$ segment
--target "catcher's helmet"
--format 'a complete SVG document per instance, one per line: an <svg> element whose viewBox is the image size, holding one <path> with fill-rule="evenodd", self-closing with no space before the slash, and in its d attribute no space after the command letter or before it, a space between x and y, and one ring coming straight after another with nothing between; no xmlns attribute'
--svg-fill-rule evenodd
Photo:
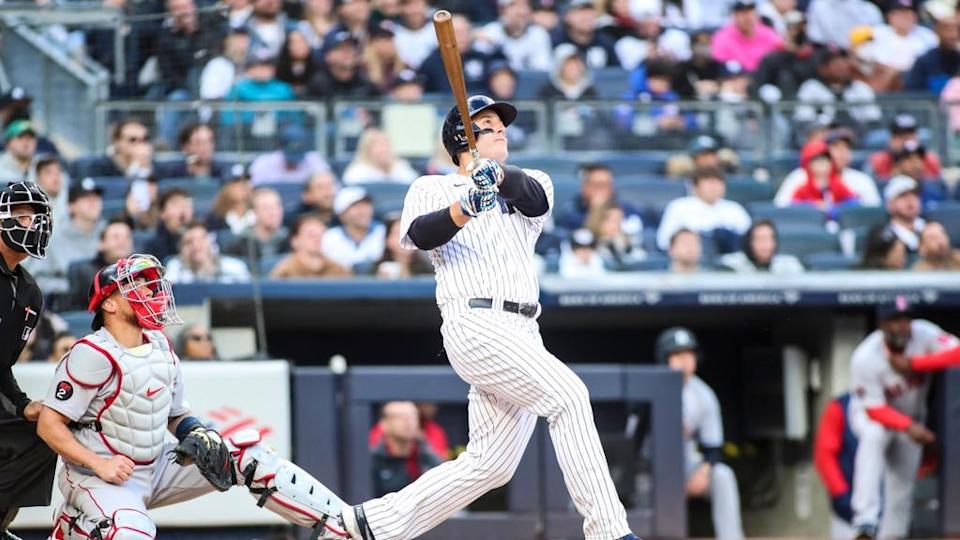
<svg viewBox="0 0 960 540"><path fill-rule="evenodd" d="M95 276L89 290L88 312L96 312L92 325L93 330L98 330L103 324L103 316L99 309L102 302L118 290L131 306L141 327L151 330L160 330L168 324L178 324L183 322L177 315L170 283L164 276L165 270L161 263L152 255L133 254L129 257L120 259L115 263L102 268Z"/></svg>
<svg viewBox="0 0 960 540"><path fill-rule="evenodd" d="M459 165L459 154L469 149L463 123L458 109L455 105L447 114L442 129L442 141L454 164ZM491 110L497 114L505 126L509 126L515 119L517 115L517 110L511 103L499 102L485 95L476 95L467 98L467 107L471 118L485 110ZM472 125L475 137L480 135L480 131L477 126Z"/></svg>
<svg viewBox="0 0 960 540"><path fill-rule="evenodd" d="M670 355L682 351L692 351L697 352L699 348L696 338L690 330L684 327L672 327L662 332L659 336L656 342L655 354L657 363L666 364Z"/></svg>
<svg viewBox="0 0 960 540"><path fill-rule="evenodd" d="M14 250L38 259L45 258L53 226L51 205L47 195L33 182L12 182L0 191L0 236L5 245ZM28 204L33 210L33 214L14 216L14 207Z"/></svg>

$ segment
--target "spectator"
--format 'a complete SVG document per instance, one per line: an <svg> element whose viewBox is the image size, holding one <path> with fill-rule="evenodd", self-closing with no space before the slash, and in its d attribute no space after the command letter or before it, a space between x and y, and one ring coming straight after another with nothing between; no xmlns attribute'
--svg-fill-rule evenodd
<svg viewBox="0 0 960 540"><path fill-rule="evenodd" d="M550 36L545 29L533 23L530 0L498 0L499 12L500 16L498 20L487 24L480 31L480 42L489 44L492 50L498 48L502 50L512 70L529 70L550 71L552 67Z"/></svg>
<svg viewBox="0 0 960 540"><path fill-rule="evenodd" d="M670 271L674 273L692 273L701 271L700 261L702 254L702 247L700 235L695 232L688 229L680 229L671 237L668 253L670 260Z"/></svg>
<svg viewBox="0 0 960 540"><path fill-rule="evenodd" d="M401 17L399 23L395 28L395 43L398 54L403 63L415 70L420 68L425 59L437 48L436 34L428 16L429 6L426 0L401 0Z"/></svg>
<svg viewBox="0 0 960 540"><path fill-rule="evenodd" d="M707 135L701 135L692 140L688 148L693 164L695 169L704 168L724 169L720 157L720 153L721 147L719 141L714 137Z"/></svg>
<svg viewBox="0 0 960 540"><path fill-rule="evenodd" d="M596 237L589 229L581 228L572 232L570 239L569 246L562 250L559 262L559 276L566 278L597 278L606 274L603 257L598 253Z"/></svg>
<svg viewBox="0 0 960 540"><path fill-rule="evenodd" d="M94 177L103 176L126 176L132 178L145 178L151 175L154 169L153 162L153 148L150 142L148 130L142 122L134 118L126 118L117 124L112 131L112 144L108 148L105 156L90 164L87 174Z"/></svg>
<svg viewBox="0 0 960 540"><path fill-rule="evenodd" d="M917 24L918 20L915 6L913 0L891 0L886 15L887 24L876 26L873 30L873 39L870 47L873 58L881 64L901 73L909 71L918 57L937 46L937 35L929 29Z"/></svg>
<svg viewBox="0 0 960 540"><path fill-rule="evenodd" d="M920 187L921 198L924 203L939 201L945 199L947 195L944 186L939 178L926 176L926 150L924 146L913 141L906 141L900 151L894 154L893 174L907 176L917 181Z"/></svg>
<svg viewBox="0 0 960 540"><path fill-rule="evenodd" d="M178 255L166 263L166 272L165 277L175 284L207 282L224 283L246 282L250 280L250 273L245 263L239 259L220 255L214 240L202 223L194 221L187 226L180 240L180 249Z"/></svg>
<svg viewBox="0 0 960 540"><path fill-rule="evenodd" d="M136 230L152 230L156 228L159 221L159 190L156 178L151 176L144 179L134 179L129 186L125 198L125 206L122 216L129 221Z"/></svg>
<svg viewBox="0 0 960 540"><path fill-rule="evenodd" d="M638 19L638 13L652 11L661 15L666 26L682 29L686 31L695 31L720 27L727 19L734 0L630 0L630 12Z"/></svg>
<svg viewBox="0 0 960 540"><path fill-rule="evenodd" d="M755 9L756 5L755 0L738 0L733 4L732 22L726 26L721 28L713 35L711 47L714 59L723 63L733 60L737 61L746 70L751 72L756 70L764 56L780 48L783 43L782 38L771 28L759 22Z"/></svg>
<svg viewBox="0 0 960 540"><path fill-rule="evenodd" d="M230 169L224 180L223 184L213 202L212 208L206 219L207 229L214 231L226 229L237 235L242 234L252 226L256 219L251 208L252 187L245 167L241 164L235 164Z"/></svg>
<svg viewBox="0 0 960 540"><path fill-rule="evenodd" d="M330 226L335 222L336 218L334 210L334 203L337 192L337 183L331 171L317 172L304 184L301 194L301 201L295 210L287 214L288 218L287 227L292 228L293 222L300 216L306 214L314 214L322 220L325 225Z"/></svg>
<svg viewBox="0 0 960 540"><path fill-rule="evenodd" d="M371 471L374 484L374 496L380 497L386 494L398 491L418 478L426 471L440 464L443 460L435 454L429 445L422 439L419 422L419 413L414 402L387 402L383 407L380 422L383 434L381 442L371 449L372 467Z"/></svg>
<svg viewBox="0 0 960 540"><path fill-rule="evenodd" d="M361 270L364 265L372 264L381 258L385 247L385 236L386 230L383 224L374 220L373 204L365 189L351 185L340 190L335 199L334 206L340 225L330 229L323 236L323 253L335 263L355 271Z"/></svg>
<svg viewBox="0 0 960 540"><path fill-rule="evenodd" d="M796 11L797 7L797 0L772 0L758 5L757 10L761 22L773 29L782 37L785 42L789 40L790 36L788 29L791 13L798 13L802 16L802 12Z"/></svg>
<svg viewBox="0 0 960 540"><path fill-rule="evenodd" d="M853 28L859 26L876 26L883 23L883 18L881 12L875 4L867 0L812 0L807 10L807 35L813 43L824 46L831 46L846 49L850 47L850 33Z"/></svg>
<svg viewBox="0 0 960 540"><path fill-rule="evenodd" d="M630 74L630 88L625 97L645 103L668 103L678 101L680 96L673 90L672 85L674 77L674 64L667 60L658 58L650 58L644 63L637 66ZM695 118L690 114L683 114L677 106L662 106L650 108L649 114L656 123L657 128L662 131L682 131L689 127L693 128L695 124ZM623 115L620 119L621 126L627 130L632 130L633 117L632 113Z"/></svg>
<svg viewBox="0 0 960 540"><path fill-rule="evenodd" d="M912 269L923 271L951 271L960 270L960 250L952 249L949 236L943 225L937 222L927 222L922 230L919 239L918 253L920 260L913 265Z"/></svg>
<svg viewBox="0 0 960 540"><path fill-rule="evenodd" d="M334 262L324 255L323 241L327 228L321 217L315 214L306 213L298 217L293 227L290 244L292 249L291 253L277 263L270 273L270 278L279 279L346 277L351 275L351 271Z"/></svg>
<svg viewBox="0 0 960 540"><path fill-rule="evenodd" d="M315 64L313 60L309 43L303 33L298 30L293 30L288 33L287 37L277 61L276 75L277 79L290 85L297 96L304 94L308 85L315 73Z"/></svg>
<svg viewBox="0 0 960 540"><path fill-rule="evenodd" d="M247 260L252 258L257 260L278 255L288 250L288 231L283 225L284 210L280 196L275 190L268 188L257 188L252 192L251 203L254 220L253 226L248 228L238 236L232 244L225 247L224 252Z"/></svg>
<svg viewBox="0 0 960 540"><path fill-rule="evenodd" d="M786 19L787 27L782 50L772 52L763 58L752 76L751 95L768 103L773 103L783 100L795 100L800 87L804 81L816 77L816 60L815 49L807 40L805 19L801 11L788 12Z"/></svg>
<svg viewBox="0 0 960 540"><path fill-rule="evenodd" d="M77 337L68 331L62 331L54 335L52 342L50 353L46 360L50 363L58 363L71 349L78 339Z"/></svg>
<svg viewBox="0 0 960 540"><path fill-rule="evenodd" d="M886 202L889 219L888 225L890 229L910 253L916 253L919 247L919 235L925 225L925 221L920 217L922 209L920 195L920 187L915 179L905 176L896 176L887 183L884 189L884 198Z"/></svg>
<svg viewBox="0 0 960 540"><path fill-rule="evenodd" d="M869 156L869 168L879 180L888 180L894 173L894 157L903 149L905 144L909 141L919 144L918 121L910 114L902 113L896 115L890 124L890 134L887 149L875 152ZM923 177L939 178L941 173L941 166L939 158L934 151L926 151L923 156L924 170Z"/></svg>
<svg viewBox="0 0 960 540"><path fill-rule="evenodd" d="M490 64L487 76L487 87L489 90L489 96L498 101L512 101L516 99L516 94L518 79L518 74L504 61L497 61ZM517 120L509 127L517 127L517 123L526 123L522 120L523 110L518 115ZM511 138L511 148L517 148L521 144L514 144ZM508 137L513 134L513 130L508 130Z"/></svg>
<svg viewBox="0 0 960 540"><path fill-rule="evenodd" d="M243 77L238 80L225 98L230 101L248 102L265 101L287 101L296 99L296 95L291 85L276 78L275 56L268 56L264 50L252 50L246 60ZM232 113L223 115L222 124L230 127L235 121ZM248 124L253 122L253 113L245 112L240 115L244 123ZM272 0L257 0L261 1L274 1Z"/></svg>
<svg viewBox="0 0 960 540"><path fill-rule="evenodd" d="M453 18L453 26L457 45L462 57L462 66L466 87L469 94L487 94L486 79L490 64L494 61L504 59L503 53L496 49L492 52L484 52L473 39L471 22L465 15L455 14ZM434 49L420 65L419 72L424 78L424 89L426 93L450 93L450 88L439 49Z"/></svg>
<svg viewBox="0 0 960 540"><path fill-rule="evenodd" d="M617 199L614 186L615 182L613 172L607 165L597 162L583 164L578 168L581 181L580 193L569 202L563 203L559 211L555 212L557 219L557 225L571 231L584 227L588 215L592 209L612 204L619 206L627 218L636 221L631 227L642 230L643 226L638 211L628 204Z"/></svg>
<svg viewBox="0 0 960 540"><path fill-rule="evenodd" d="M738 273L768 272L772 274L793 274L803 272L804 268L800 261L792 255L778 253L779 243L778 234L775 226L772 221L764 219L753 223L744 235L742 251L723 255L720 259L721 266Z"/></svg>
<svg viewBox="0 0 960 540"><path fill-rule="evenodd" d="M438 409L435 404L427 402L421 402L416 404L419 413L420 433L423 438L436 455L446 460L450 455L450 449L447 435L444 429L435 419ZM381 441L383 434L383 424L378 422L369 432L369 444L370 448L375 447Z"/></svg>
<svg viewBox="0 0 960 540"><path fill-rule="evenodd" d="M632 265L646 258L646 254L642 247L642 224L639 219L627 220L624 211L616 202L611 201L601 206L591 209L585 224L596 240L597 251L607 268L618 270L629 270Z"/></svg>
<svg viewBox="0 0 960 540"><path fill-rule="evenodd" d="M782 207L798 204L812 205L826 213L832 219L836 219L836 214L840 207L863 204L869 206L879 206L880 200L872 181L867 176L865 185L862 178L850 175L851 182L842 175L832 157L831 149L825 142L813 141L804 146L801 158L801 167L788 175L784 180L774 199L776 205ZM842 143L835 141L833 146L835 155L840 155L845 151L839 148Z"/></svg>
<svg viewBox="0 0 960 540"><path fill-rule="evenodd" d="M341 31L347 31L360 43L366 41L367 37L367 33L370 26L371 9L369 0L337 0L335 4L337 7L337 17L340 23L329 31L327 37Z"/></svg>
<svg viewBox="0 0 960 540"><path fill-rule="evenodd" d="M304 0L303 5L303 19L297 23L296 28L307 40L312 50L318 52L322 46L323 40L328 33L338 24L337 18L333 11L333 0Z"/></svg>
<svg viewBox="0 0 960 540"><path fill-rule="evenodd" d="M676 62L688 61L691 57L691 46L690 37L686 32L673 28L664 28L661 24L661 17L657 12L647 11L639 14L635 24L633 33L620 38L615 42L615 49L619 63L626 70L631 70L648 58L661 58Z"/></svg>
<svg viewBox="0 0 960 540"><path fill-rule="evenodd" d="M216 55L224 36L225 21L220 14L211 12L199 13L193 0L166 0L166 8L170 16L161 27L158 42L163 45L157 48L157 56L159 76L157 85L153 92L158 96L175 96L182 99L195 94L195 87L200 71L204 64Z"/></svg>
<svg viewBox="0 0 960 540"><path fill-rule="evenodd" d="M563 16L564 25L556 27L551 35L554 48L565 43L569 43L575 46L578 52L590 69L596 69L608 67L619 67L619 61L615 49L615 42L606 34L596 31L596 24L597 16L592 0L571 0L564 11Z"/></svg>
<svg viewBox="0 0 960 540"><path fill-rule="evenodd" d="M37 151L37 136L32 124L29 120L17 120L7 125L4 131L4 140L5 150L0 156L0 182L9 182L26 180Z"/></svg>
<svg viewBox="0 0 960 540"><path fill-rule="evenodd" d="M308 86L307 95L311 97L327 98L334 97L367 98L377 96L377 88L362 74L359 48L360 44L354 36L345 30L339 30L326 35L322 52L323 66L314 76ZM352 0L351 3L365 3L367 0Z"/></svg>
<svg viewBox="0 0 960 540"><path fill-rule="evenodd" d="M377 128L367 128L360 136L355 155L353 160L346 168L342 177L343 183L349 185L376 182L388 182L409 184L419 176L407 161L394 155L390 139L385 132Z"/></svg>
<svg viewBox="0 0 960 540"><path fill-rule="evenodd" d="M387 230L385 242L385 249L383 255L375 265L375 270L377 278L394 279L408 278L417 275L430 275L434 273L433 267L425 252L418 250L410 250L401 247L399 230L400 220L396 218L388 221L386 225Z"/></svg>
<svg viewBox="0 0 960 540"><path fill-rule="evenodd" d="M282 12L283 0L252 0L252 11L244 26L251 37L250 46L250 51L256 58L276 58L280 53L289 27L286 14Z"/></svg>
<svg viewBox="0 0 960 540"><path fill-rule="evenodd" d="M251 164L249 171L253 184L257 185L267 183L304 183L315 173L330 171L329 164L322 158L318 152L308 149L309 144L307 132L298 123L291 123L280 128L279 139L281 149L257 156Z"/></svg>
<svg viewBox="0 0 960 540"><path fill-rule="evenodd" d="M121 219L115 219L108 222L100 232L96 255L91 259L75 261L67 268L68 293L57 308L65 310L86 310L88 303L89 288L97 272L104 267L114 263L118 260L132 255L134 251L132 229L126 221Z"/></svg>
<svg viewBox="0 0 960 540"><path fill-rule="evenodd" d="M18 120L30 120L31 116L31 110L32 96L22 87L15 86L5 93L0 95L0 126L5 127L9 126L14 122ZM37 141L37 154L51 154L59 156L60 154L56 146L50 140L39 133L36 133ZM37 126L33 126L35 130Z"/></svg>
<svg viewBox="0 0 960 540"><path fill-rule="evenodd" d="M199 323L193 323L185 326L181 331L177 337L175 350L180 360L198 360L202 361L219 360L213 341L210 329L203 324Z"/></svg>
<svg viewBox="0 0 960 540"><path fill-rule="evenodd" d="M250 43L250 36L244 28L234 28L223 38L220 54L205 64L200 76L199 91L200 98L206 100L217 100L226 98L237 81L246 64Z"/></svg>
<svg viewBox="0 0 960 540"><path fill-rule="evenodd" d="M960 51L957 46L960 41L960 26L958 26L958 14L952 11L937 19L934 29L938 40L938 46L931 49L917 58L909 72L904 79L904 86L906 90L930 92L935 95L939 95L946 85L949 79L960 71Z"/></svg>
<svg viewBox="0 0 960 540"><path fill-rule="evenodd" d="M424 79L411 69L404 69L397 74L393 82L393 86L390 90L389 99L395 102L402 103L420 103L424 95Z"/></svg>
<svg viewBox="0 0 960 540"><path fill-rule="evenodd" d="M856 193L861 206L880 206L882 202L874 180L868 175L851 167L853 160L853 148L856 137L849 129L840 128L829 131L825 139L833 165L839 172L843 183Z"/></svg>
<svg viewBox="0 0 960 540"><path fill-rule="evenodd" d="M246 32L245 25L253 10L252 0L228 0L225 2L227 10L227 17L230 28L234 30L240 29Z"/></svg>
<svg viewBox="0 0 960 540"><path fill-rule="evenodd" d="M860 269L871 270L905 270L908 260L908 253L905 245L894 231L891 226L878 226L871 229L867 237L863 257L860 265Z"/></svg>
<svg viewBox="0 0 960 540"><path fill-rule="evenodd" d="M593 84L593 80L582 57L574 45L568 43L559 45L554 50L554 67L549 81L538 93L539 97L547 99L563 99L573 101L584 99L594 99L597 95Z"/></svg>
<svg viewBox="0 0 960 540"><path fill-rule="evenodd" d="M558 11L558 6L556 0L531 0L531 7L533 12L532 19L534 24L543 28L552 34L555 29L560 25L560 17Z"/></svg>
<svg viewBox="0 0 960 540"><path fill-rule="evenodd" d="M104 226L102 218L102 197L103 191L92 179L87 178L71 187L69 191L68 202L69 221L54 227L45 259L27 259L22 263L36 279L45 294L66 292L68 288L67 277L67 270L71 263L89 258L97 249L99 235Z"/></svg>
<svg viewBox="0 0 960 540"><path fill-rule="evenodd" d="M194 218L193 198L184 190L180 188L173 188L166 191L160 196L158 205L160 222L157 227L154 235L147 244L146 249L147 253L155 256L158 260L162 261L176 254L179 250L182 235L186 232L186 228Z"/></svg>
<svg viewBox="0 0 960 540"><path fill-rule="evenodd" d="M173 177L220 178L223 174L223 164L215 160L215 135L211 126L203 123L193 123L184 127L179 134L178 141L181 152L184 157L183 161L175 163L166 171L166 177Z"/></svg>
<svg viewBox="0 0 960 540"><path fill-rule="evenodd" d="M657 234L657 245L664 251L669 249L677 232L684 229L694 231L699 235L706 234L710 235L719 253L723 254L734 251L740 246L740 236L746 232L751 223L750 217L739 203L725 199L726 187L724 174L719 170L714 168L696 169L693 174L693 195L673 200L666 206Z"/></svg>
<svg viewBox="0 0 960 540"><path fill-rule="evenodd" d="M32 172L28 177L34 178L35 182L47 195L51 201L54 223L64 223L69 219L68 210L68 191L62 165L58 157L51 154L37 156L32 167ZM0 181L4 181L2 176Z"/></svg>
<svg viewBox="0 0 960 540"><path fill-rule="evenodd" d="M370 17L370 27L376 27L383 23L393 23L401 18L401 9L400 0L373 0L372 5L372 11Z"/></svg>
<svg viewBox="0 0 960 540"><path fill-rule="evenodd" d="M824 122L837 121L838 111L830 105L839 101L849 105L849 109L844 110L843 116L849 116L854 122L864 125L880 120L882 112L875 102L875 93L869 85L861 81L853 79L852 63L846 51L837 49L829 49L822 51L817 61L817 77L804 81L798 90L797 99L808 106L797 106L794 120L805 123L811 123L817 120Z"/></svg>
<svg viewBox="0 0 960 540"><path fill-rule="evenodd" d="M711 36L709 32L704 31L693 34L691 48L691 57L687 60L680 62L675 71L673 86L679 95L685 99L691 99L710 100L718 94L720 86L720 79L725 68L723 64L713 59L711 48Z"/></svg>
<svg viewBox="0 0 960 540"><path fill-rule="evenodd" d="M404 71L410 71L400 57L395 41L394 26L393 21L385 20L378 26L371 30L368 42L363 50L362 56L366 75L380 94L389 94L400 79L400 74Z"/></svg>

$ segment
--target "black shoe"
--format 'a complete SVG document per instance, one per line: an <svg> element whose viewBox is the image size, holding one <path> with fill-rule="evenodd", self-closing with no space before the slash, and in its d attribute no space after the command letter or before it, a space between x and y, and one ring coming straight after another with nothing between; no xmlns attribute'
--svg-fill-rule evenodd
<svg viewBox="0 0 960 540"><path fill-rule="evenodd" d="M616 540L640 540L640 538L636 535L632 533L631 533L627 535Z"/></svg>

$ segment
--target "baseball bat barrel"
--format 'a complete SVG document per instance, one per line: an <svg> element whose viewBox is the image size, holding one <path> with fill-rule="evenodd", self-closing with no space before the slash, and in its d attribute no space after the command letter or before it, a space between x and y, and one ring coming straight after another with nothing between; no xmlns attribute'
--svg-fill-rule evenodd
<svg viewBox="0 0 960 540"><path fill-rule="evenodd" d="M456 41L451 12L445 10L440 10L433 17L434 24L441 56L449 83L456 102L457 107L464 124L466 137L471 154L476 158L476 142L473 131L470 127L470 118L467 103L467 96L460 52Z"/></svg>

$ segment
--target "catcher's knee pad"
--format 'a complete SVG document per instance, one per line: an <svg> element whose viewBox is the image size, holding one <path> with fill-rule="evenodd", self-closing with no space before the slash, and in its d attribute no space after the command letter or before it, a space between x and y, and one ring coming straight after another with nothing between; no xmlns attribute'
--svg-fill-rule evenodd
<svg viewBox="0 0 960 540"><path fill-rule="evenodd" d="M258 506L265 507L295 524L310 528L319 527L335 533L342 532L344 538L349 537L342 527L342 511L350 507L331 491L305 471L260 442L260 434L254 430L243 430L230 437L229 442L236 447L235 458L238 479L242 480L257 501Z"/></svg>
<svg viewBox="0 0 960 540"><path fill-rule="evenodd" d="M69 511L62 512L55 527L52 537L55 539L74 540L152 540L156 538L156 526L148 515L138 510L124 508L114 512L111 518L92 519L80 514L71 516Z"/></svg>

